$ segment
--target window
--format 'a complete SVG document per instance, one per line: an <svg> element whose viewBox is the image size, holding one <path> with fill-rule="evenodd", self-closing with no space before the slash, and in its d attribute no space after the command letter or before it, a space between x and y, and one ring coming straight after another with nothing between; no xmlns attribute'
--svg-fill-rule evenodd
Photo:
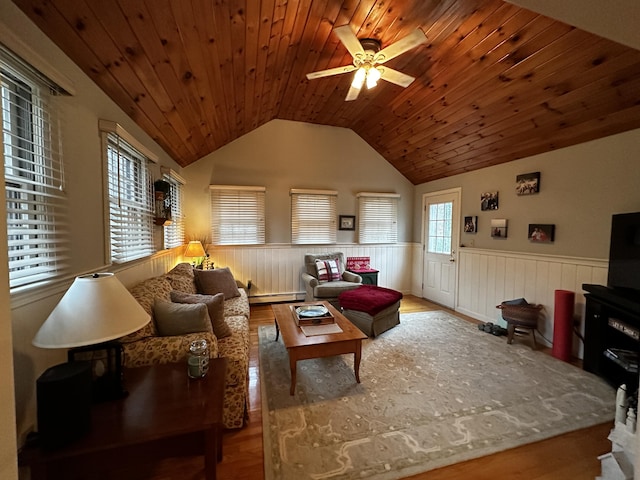
<svg viewBox="0 0 640 480"><path fill-rule="evenodd" d="M163 171L163 179L170 184L171 218L171 223L164 227L164 249L172 248L184 245L185 241L185 234L183 208L183 187L186 181L172 170L168 169Z"/></svg>
<svg viewBox="0 0 640 480"><path fill-rule="evenodd" d="M292 244L329 244L336 243L336 211L337 191L291 189L291 213L292 235Z"/></svg>
<svg viewBox="0 0 640 480"><path fill-rule="evenodd" d="M212 244L217 245L242 245L265 244L265 187L226 186L222 185L210 185L211 205Z"/></svg>
<svg viewBox="0 0 640 480"><path fill-rule="evenodd" d="M400 196L396 194L374 193L361 192L357 195L359 202L359 217L358 221L359 243L397 243L397 229L398 201Z"/></svg>
<svg viewBox="0 0 640 480"><path fill-rule="evenodd" d="M148 168L149 154L117 124L100 120L100 127L103 132L103 138L106 143L107 181L109 212L110 257L112 263L122 263L150 255L154 252L153 231L153 188L151 176Z"/></svg>
<svg viewBox="0 0 640 480"><path fill-rule="evenodd" d="M67 221L67 202L64 190L63 164L61 155L60 138L55 95L63 91L8 52L0 47L0 76L1 108L6 194L8 250L9 283L11 288L22 286L66 274L68 269L67 260L69 251Z"/></svg>
<svg viewBox="0 0 640 480"><path fill-rule="evenodd" d="M427 249L429 253L444 254L451 254L452 217L453 207L453 202L444 202L446 203L429 204L429 211L428 226L429 232Z"/></svg>

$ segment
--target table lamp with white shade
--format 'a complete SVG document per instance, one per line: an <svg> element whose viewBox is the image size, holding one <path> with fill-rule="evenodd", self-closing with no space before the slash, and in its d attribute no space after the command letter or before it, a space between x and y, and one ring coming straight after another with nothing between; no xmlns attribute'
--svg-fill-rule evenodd
<svg viewBox="0 0 640 480"><path fill-rule="evenodd" d="M42 446L56 448L79 438L88 431L90 424L90 402L117 399L127 395L123 383L121 344L116 339L140 329L150 321L150 317L113 273L97 273L77 277L31 341L36 347L52 349L70 348L68 354L69 362L49 367L37 380L38 431Z"/></svg>

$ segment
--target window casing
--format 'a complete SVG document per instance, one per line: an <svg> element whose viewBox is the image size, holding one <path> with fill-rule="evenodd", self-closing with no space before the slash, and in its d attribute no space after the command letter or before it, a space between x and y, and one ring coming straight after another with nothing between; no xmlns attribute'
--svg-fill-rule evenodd
<svg viewBox="0 0 640 480"><path fill-rule="evenodd" d="M211 213L211 231L212 245L259 245L265 243L265 187L214 185L210 185Z"/></svg>
<svg viewBox="0 0 640 480"><path fill-rule="evenodd" d="M319 190L291 189L291 244L335 244L337 239L337 219L337 191Z"/></svg>
<svg viewBox="0 0 640 480"><path fill-rule="evenodd" d="M163 171L163 179L169 183L170 187L171 215L171 224L164 226L164 248L167 249L177 247L185 244L185 232L183 208L183 190L185 182L174 170Z"/></svg>
<svg viewBox="0 0 640 480"><path fill-rule="evenodd" d="M67 201L64 189L64 171L62 157L57 104L55 94L61 90L4 49L0 48L0 87L7 216L9 285L14 288L65 275L68 271L69 238L67 216Z"/></svg>
<svg viewBox="0 0 640 480"><path fill-rule="evenodd" d="M372 193L362 192L357 195L359 204L358 233L359 239L359 243L365 244L380 243L397 243L397 239L398 235L397 231L398 203L400 196L396 194Z"/></svg>
<svg viewBox="0 0 640 480"><path fill-rule="evenodd" d="M107 185L109 209L109 229L110 259L112 263L122 263L148 256L154 253L153 228L153 218L154 212L152 179L148 168L149 159L146 154L132 144L115 131L105 131L101 122L106 153L107 171Z"/></svg>

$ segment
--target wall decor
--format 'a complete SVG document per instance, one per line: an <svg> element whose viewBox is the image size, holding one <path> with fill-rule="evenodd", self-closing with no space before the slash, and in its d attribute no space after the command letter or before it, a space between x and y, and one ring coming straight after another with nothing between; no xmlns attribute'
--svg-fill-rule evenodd
<svg viewBox="0 0 640 480"><path fill-rule="evenodd" d="M508 223L507 219L491 219L491 237L496 238L507 238L507 223Z"/></svg>
<svg viewBox="0 0 640 480"><path fill-rule="evenodd" d="M555 229L555 224L528 224L528 237L531 242L542 243L549 243L554 241Z"/></svg>
<svg viewBox="0 0 640 480"><path fill-rule="evenodd" d="M494 192L486 192L481 194L481 211L492 210L498 210L498 191Z"/></svg>
<svg viewBox="0 0 640 480"><path fill-rule="evenodd" d="M478 217L476 216L465 216L464 219L464 233L476 233L477 231L477 225Z"/></svg>
<svg viewBox="0 0 640 480"><path fill-rule="evenodd" d="M540 172L534 172L525 174L517 175L516 180L516 191L517 195L528 195L540 192L539 191L540 185Z"/></svg>
<svg viewBox="0 0 640 480"><path fill-rule="evenodd" d="M339 215L339 230L355 230L355 216L349 215Z"/></svg>

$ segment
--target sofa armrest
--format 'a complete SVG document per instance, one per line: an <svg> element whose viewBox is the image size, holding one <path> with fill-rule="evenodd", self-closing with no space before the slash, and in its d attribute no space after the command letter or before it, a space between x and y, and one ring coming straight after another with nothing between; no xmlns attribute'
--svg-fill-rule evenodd
<svg viewBox="0 0 640 480"><path fill-rule="evenodd" d="M350 282L357 283L362 283L362 277L359 275L355 273L347 271L346 270L343 274L343 280Z"/></svg>
<svg viewBox="0 0 640 480"><path fill-rule="evenodd" d="M206 339L209 346L210 354L211 359L219 357L218 341L214 334L210 332L199 332L184 335L172 336L151 336L139 340L128 342L124 341L121 343L124 351L124 366L131 368L157 364L182 362L186 360L190 343L195 340L201 338Z"/></svg>
<svg viewBox="0 0 640 480"><path fill-rule="evenodd" d="M312 288L318 285L319 283L318 279L309 274L305 272L305 273L300 274L302 275L302 279L305 283L308 286Z"/></svg>

